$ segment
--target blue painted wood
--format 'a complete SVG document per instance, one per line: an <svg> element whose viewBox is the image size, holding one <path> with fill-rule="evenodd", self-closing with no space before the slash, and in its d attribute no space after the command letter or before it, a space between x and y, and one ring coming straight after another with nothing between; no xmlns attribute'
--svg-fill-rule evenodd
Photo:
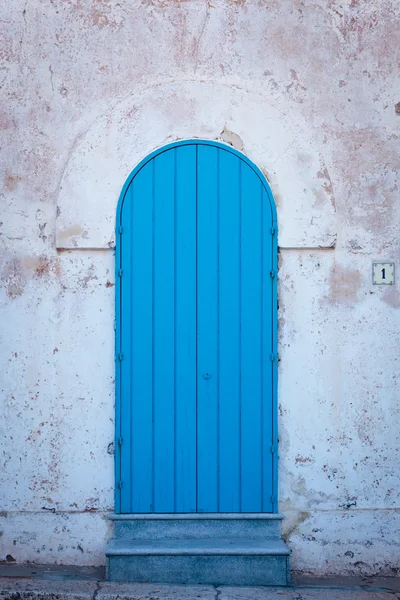
<svg viewBox="0 0 400 600"><path fill-rule="evenodd" d="M220 151L219 163L220 191L219 216L219 360L219 452L220 474L220 494L219 511L224 512L240 512L241 464L240 442L241 444L240 367L240 227L241 208L240 204L241 174L241 160L232 153Z"/></svg>
<svg viewBox="0 0 400 600"><path fill-rule="evenodd" d="M122 481L121 472L121 399L122 395L121 390L121 371L119 354L121 350L121 328L119 323L121 312L121 288L120 281L121 253L122 247L121 240L122 232L120 219L122 214L118 210L116 222L116 252L115 259L116 271L115 275L116 283L115 288L116 292L115 299L116 316L115 329L115 391L115 441L114 448L115 482L116 482L114 495L115 501L115 513L121 513L121 497L120 482Z"/></svg>
<svg viewBox="0 0 400 600"><path fill-rule="evenodd" d="M175 417L174 396L175 298L174 286L175 276L175 202L174 198L175 186L174 149L161 154L153 160L154 170L154 207L153 220L154 234L153 238L154 252L153 276L153 401L154 501L154 512L174 512L174 484L175 472L174 463L175 441L174 421Z"/></svg>
<svg viewBox="0 0 400 600"><path fill-rule="evenodd" d="M262 431L261 427L263 410L261 361L262 357L262 332L261 309L262 273L261 213L262 184L247 165L242 165L241 172L241 285L240 293L241 311L241 462L242 466L241 477L241 508L243 512L260 512L262 508Z"/></svg>
<svg viewBox="0 0 400 600"><path fill-rule="evenodd" d="M123 376L121 368L120 386L121 396L125 401L121 407L120 418L120 431L117 437L117 444L121 441L121 451L120 476L117 480L117 489L120 488L121 496L120 504L122 512L126 512L130 507L131 489L131 458L132 460L131 443L132 406L131 395L131 377ZM131 237L124 237L123 243L120 250L121 260L120 268L117 273L117 281L121 281L121 302L123 297L129 305L131 301L132 263L132 250ZM131 347L132 315L130 311L125 311L124 318L124 328L121 327L119 333L121 345L117 354L117 360L122 368L122 361L126 361L129 366L131 359L130 353ZM128 192L127 202L124 205L121 217L127 228L131 230L132 224L133 198L132 200L133 187ZM124 265L125 267L125 275L122 286L122 271ZM122 452L122 442L128 447L127 451ZM122 491L123 481L126 489Z"/></svg>
<svg viewBox="0 0 400 600"><path fill-rule="evenodd" d="M277 439L276 389L277 385L277 360L271 360L271 354L276 354L277 334L276 278L269 274L277 269L276 212L269 187L259 170L243 155L230 148L215 142L189 140L167 146L147 157L128 178L121 195L117 217L116 268L124 273L117 279L116 392L116 478L123 483L116 491L116 510L123 512L268 512L277 510L277 454L271 450Z"/></svg>
<svg viewBox="0 0 400 600"><path fill-rule="evenodd" d="M130 439L123 434L122 457L131 452L131 469L130 474L122 472L123 484L122 490L123 506L135 506L138 512L148 512L153 510L154 501L152 476L153 454L153 325L152 300L154 295L152 273L152 265L154 261L152 238L154 181L153 176L153 164L149 163L139 172L130 189L131 223L124 223L124 231L122 237L122 259L123 263L122 288L123 316L122 331L126 344L121 345L125 357L121 363L123 370L123 381L130 381L130 399L125 397L123 406L131 405L130 413L123 414L123 422L130 420ZM131 250L131 256L125 260L125 243ZM124 291L129 285L130 280L131 294L125 297ZM129 313L129 320L124 322ZM130 487L130 498L127 496Z"/></svg>
<svg viewBox="0 0 400 600"><path fill-rule="evenodd" d="M196 381L196 150L196 145L176 147L175 172L176 189L175 206L175 320L176 326L175 349L175 465L176 472L175 483L175 512L196 512L197 494L196 481L197 477L196 468L197 417L196 410L197 396Z"/></svg>
<svg viewBox="0 0 400 600"><path fill-rule="evenodd" d="M270 308L271 312L272 332L272 346L274 359L272 369L272 436L274 452L272 458L272 485L271 512L278 513L278 241L277 243L278 231L276 209L272 193L268 185L264 185L264 198L270 200L264 207L264 211L269 207L268 217L264 224L264 235L267 235L268 226L272 222L271 231L272 238L270 245L272 257L272 272L274 276L272 280L272 298ZM267 297L269 292L265 291L264 301L267 307L265 315L268 309ZM268 389L264 386L264 395ZM264 495L265 500L268 500L268 496ZM268 511L268 508L263 509Z"/></svg>
<svg viewBox="0 0 400 600"><path fill-rule="evenodd" d="M270 443L274 450L278 440L274 436L275 426L274 422L275 389L276 380L275 375L275 366L277 366L277 342L274 338L276 332L274 325L277 306L277 298L274 292L276 277L268 277L268 265L271 265L272 272L277 271L277 266L275 258L275 246L276 236L273 232L275 227L272 223L272 217L266 190L262 185L261 212L261 234L263 274L261 296L262 346L261 353L262 377L261 382L264 402L262 414L262 476L262 512L277 512L277 505L272 498L276 492L274 481L274 463L278 453L270 452ZM271 349L274 356L275 360L271 360ZM270 394L272 394L271 400L267 401Z"/></svg>
<svg viewBox="0 0 400 600"><path fill-rule="evenodd" d="M219 420L219 359L218 268L218 249L219 237L218 233L219 191L218 181L219 167L219 149L200 144L197 149L197 437L197 511L202 512L218 512L219 488L219 465L218 440Z"/></svg>

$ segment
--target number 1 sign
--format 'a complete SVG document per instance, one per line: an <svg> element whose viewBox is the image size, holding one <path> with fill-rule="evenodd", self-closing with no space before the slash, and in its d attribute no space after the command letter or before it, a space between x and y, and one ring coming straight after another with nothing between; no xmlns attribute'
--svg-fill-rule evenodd
<svg viewBox="0 0 400 600"><path fill-rule="evenodd" d="M395 280L395 270L393 262L373 262L373 267L372 272L374 285L393 285Z"/></svg>

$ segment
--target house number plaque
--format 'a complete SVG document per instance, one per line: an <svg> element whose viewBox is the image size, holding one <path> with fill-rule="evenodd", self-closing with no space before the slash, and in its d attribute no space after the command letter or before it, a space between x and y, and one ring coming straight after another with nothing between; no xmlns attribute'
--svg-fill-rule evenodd
<svg viewBox="0 0 400 600"><path fill-rule="evenodd" d="M373 267L372 272L374 285L393 285L395 280L395 270L393 262L373 262Z"/></svg>

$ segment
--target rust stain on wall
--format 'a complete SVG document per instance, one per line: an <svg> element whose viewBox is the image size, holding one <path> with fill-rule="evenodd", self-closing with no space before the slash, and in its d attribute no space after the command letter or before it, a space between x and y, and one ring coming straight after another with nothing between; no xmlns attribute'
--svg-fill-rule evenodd
<svg viewBox="0 0 400 600"><path fill-rule="evenodd" d="M5 176L5 186L8 191L13 191L19 182L23 181L23 179L21 176L12 174L8 172Z"/></svg>

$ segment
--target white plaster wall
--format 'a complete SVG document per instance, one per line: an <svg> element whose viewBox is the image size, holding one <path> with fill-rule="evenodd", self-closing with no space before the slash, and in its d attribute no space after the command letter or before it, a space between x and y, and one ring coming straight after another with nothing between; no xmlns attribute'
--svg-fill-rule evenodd
<svg viewBox="0 0 400 600"><path fill-rule="evenodd" d="M398 35L400 7L396 0L355 1L247 0L147 0L122 3L115 0L16 0L0 5L1 109L0 321L1 325L0 436L0 561L9 555L21 562L102 564L110 529L105 515L113 509L114 291L113 215L121 186L137 162L156 147L179 138L203 137L235 143L265 172L277 200L280 231L279 313L280 509L286 516L284 531L293 552L292 568L318 573L395 573L400 566L398 540L400 528L398 451L400 288L371 285L371 261L380 258L395 260L399 273L399 118L394 107L400 100Z"/></svg>

